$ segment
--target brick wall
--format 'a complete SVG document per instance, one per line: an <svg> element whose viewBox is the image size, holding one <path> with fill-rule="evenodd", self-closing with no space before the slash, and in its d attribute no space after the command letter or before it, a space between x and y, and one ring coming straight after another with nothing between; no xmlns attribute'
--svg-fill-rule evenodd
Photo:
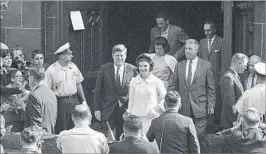
<svg viewBox="0 0 266 154"><path fill-rule="evenodd" d="M8 6L6 10L3 14L4 19L0 21L1 23L1 42L5 43L11 48L16 45L20 45L23 47L26 54L26 59L30 61L30 56L31 52L35 49L42 49L42 39L41 32L42 34L41 19L41 3L43 2L33 1L11 1Z"/></svg>

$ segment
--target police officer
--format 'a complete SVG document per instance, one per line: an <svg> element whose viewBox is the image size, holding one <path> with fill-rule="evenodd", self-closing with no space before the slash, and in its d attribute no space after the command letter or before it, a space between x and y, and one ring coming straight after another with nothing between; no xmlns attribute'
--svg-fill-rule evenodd
<svg viewBox="0 0 266 154"><path fill-rule="evenodd" d="M58 134L63 130L67 130L73 128L74 124L71 118L71 112L75 105L80 104L77 95L78 93L82 101L82 104L87 105L86 99L84 95L83 88L81 83L84 79L80 71L77 66L73 63L71 61L73 57L72 52L70 49L70 44L66 43L58 49L55 53L57 56L58 60L49 67L47 68L46 73L46 82L49 88L51 88L55 93L57 97L58 105L58 111L57 120L55 128L55 133Z"/></svg>

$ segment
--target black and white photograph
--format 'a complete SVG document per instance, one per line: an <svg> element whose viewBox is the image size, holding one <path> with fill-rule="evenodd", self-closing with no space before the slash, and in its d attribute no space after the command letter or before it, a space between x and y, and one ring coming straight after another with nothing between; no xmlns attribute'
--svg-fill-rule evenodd
<svg viewBox="0 0 266 154"><path fill-rule="evenodd" d="M184 154L243 153L266 153L266 100L265 96L266 78L266 1L198 1L194 0L184 1L175 0L165 1L107 1L76 1L0 0L0 112L0 154L33 153L98 153L102 154L121 153L166 153Z"/></svg>

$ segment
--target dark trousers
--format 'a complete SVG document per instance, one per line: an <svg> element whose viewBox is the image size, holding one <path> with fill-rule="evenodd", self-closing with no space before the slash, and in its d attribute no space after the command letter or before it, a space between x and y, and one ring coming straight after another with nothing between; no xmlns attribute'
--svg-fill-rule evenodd
<svg viewBox="0 0 266 154"><path fill-rule="evenodd" d="M200 149L201 153L207 153L208 151L208 146L206 138L207 134L207 128L208 120L208 116L199 118L196 118L194 115L192 108L191 109L190 116L193 120L193 122L195 126L197 133L198 138L200 145Z"/></svg>
<svg viewBox="0 0 266 154"><path fill-rule="evenodd" d="M123 130L123 126L124 122L122 116L123 113L119 106L117 105L113 113L109 119L108 122L111 129L114 134L115 140L118 141L119 141L121 134L122 136ZM108 136L110 135L110 130L107 130Z"/></svg>
<svg viewBox="0 0 266 154"><path fill-rule="evenodd" d="M55 133L58 134L62 131L64 130L68 130L74 127L74 124L72 120L71 115L73 109L76 105L80 104L77 97L70 97L68 98L57 98L58 104L58 110L57 119L55 127Z"/></svg>

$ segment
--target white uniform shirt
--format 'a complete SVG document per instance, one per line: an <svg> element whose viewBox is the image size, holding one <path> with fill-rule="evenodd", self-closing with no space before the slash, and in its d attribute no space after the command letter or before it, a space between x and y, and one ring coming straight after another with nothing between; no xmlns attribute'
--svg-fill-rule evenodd
<svg viewBox="0 0 266 154"><path fill-rule="evenodd" d="M243 114L245 110L249 107L253 107L258 110L261 115L264 114L265 114L266 108L265 90L265 85L263 84L257 84L256 86L250 89L245 91L239 99L236 104L235 107L240 114Z"/></svg>
<svg viewBox="0 0 266 154"><path fill-rule="evenodd" d="M145 80L143 80L139 75L133 78L132 79L130 83L129 100L128 109L129 113L130 113L137 116L147 116L147 115L151 110L155 110L159 108L163 108L164 98L166 94L166 90L162 81L156 77L152 74Z"/></svg>
<svg viewBox="0 0 266 154"><path fill-rule="evenodd" d="M49 88L50 88L55 92L56 96L68 96L77 93L77 88L76 84L82 82L84 79L80 71L76 65L74 63L70 62L67 67L62 67L59 63L58 61L54 63L51 66L47 68L46 73L45 82Z"/></svg>
<svg viewBox="0 0 266 154"><path fill-rule="evenodd" d="M192 83L195 73L198 61L198 57L196 57L196 58L192 60L192 72L191 83ZM189 62L191 61L187 60L186 67L186 79L187 81L189 66Z"/></svg>
<svg viewBox="0 0 266 154"><path fill-rule="evenodd" d="M101 133L94 130L89 127L76 127L76 125L73 129L62 131L59 135L56 141L57 147L59 149L64 153L97 153L106 154L109 152L109 148L106 137Z"/></svg>

